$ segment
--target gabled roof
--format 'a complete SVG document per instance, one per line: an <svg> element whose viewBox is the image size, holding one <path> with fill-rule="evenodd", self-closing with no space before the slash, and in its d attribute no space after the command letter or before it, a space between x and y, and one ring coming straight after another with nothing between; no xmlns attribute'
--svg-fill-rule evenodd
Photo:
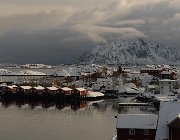
<svg viewBox="0 0 180 140"><path fill-rule="evenodd" d="M76 90L81 91L88 91L84 88L76 88Z"/></svg>
<svg viewBox="0 0 180 140"><path fill-rule="evenodd" d="M71 91L73 89L66 87L60 88L64 91Z"/></svg>
<svg viewBox="0 0 180 140"><path fill-rule="evenodd" d="M13 89L13 88L17 88L17 86L15 85L11 85L13 86L7 86L8 88Z"/></svg>
<svg viewBox="0 0 180 140"><path fill-rule="evenodd" d="M119 114L117 119L117 123L116 127L122 129L132 129L130 128L139 129L156 129L157 122L158 116L159 115L154 114Z"/></svg>
<svg viewBox="0 0 180 140"><path fill-rule="evenodd" d="M170 123L174 121L173 120L179 116L180 112L180 103L178 102L161 102L160 105L159 117L158 122L156 134L156 140L168 139L169 138L168 134L169 134L168 124L172 124Z"/></svg>
<svg viewBox="0 0 180 140"><path fill-rule="evenodd" d="M55 91L59 89L56 87L45 87L49 90L53 90L52 91L54 90Z"/></svg>
<svg viewBox="0 0 180 140"><path fill-rule="evenodd" d="M33 87L29 86L20 86L22 89L27 90L31 89Z"/></svg>
<svg viewBox="0 0 180 140"><path fill-rule="evenodd" d="M34 89L39 90L44 90L45 88L41 86L36 86L38 87L33 87Z"/></svg>

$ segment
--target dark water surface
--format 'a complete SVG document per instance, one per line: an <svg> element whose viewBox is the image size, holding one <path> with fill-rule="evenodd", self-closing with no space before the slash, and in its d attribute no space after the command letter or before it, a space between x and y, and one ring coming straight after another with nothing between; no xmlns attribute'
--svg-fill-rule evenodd
<svg viewBox="0 0 180 140"><path fill-rule="evenodd" d="M113 106L120 101L118 100L107 100L95 102L63 102L37 101L15 101L10 100L1 102L0 109L0 139L5 140L110 140L115 133L116 119L113 117L119 113L126 113L133 112L131 113L153 112L145 108L138 109L136 108L117 109Z"/></svg>

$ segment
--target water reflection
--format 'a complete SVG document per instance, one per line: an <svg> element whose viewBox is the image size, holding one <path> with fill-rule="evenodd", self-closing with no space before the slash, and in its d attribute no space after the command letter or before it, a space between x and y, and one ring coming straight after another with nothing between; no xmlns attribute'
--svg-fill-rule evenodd
<svg viewBox="0 0 180 140"><path fill-rule="evenodd" d="M12 139L17 140L21 139L26 140L38 139L49 140L51 139L56 140L62 139L63 140L71 140L69 139L78 140L110 140L113 135L115 134L116 120L114 117L119 113L141 113L151 111L146 108L124 108L122 109L117 106L117 104L122 101L120 99L114 100L86 101L60 100L41 100L19 99L5 99L1 101L0 114L0 126L1 124L0 133L1 139L6 140Z"/></svg>
<svg viewBox="0 0 180 140"><path fill-rule="evenodd" d="M7 107L16 105L14 106L16 106L20 108L25 107L23 106L28 105L29 108L34 109L38 107L41 107L46 109L49 108L55 107L55 108L60 110L66 107L68 107L72 110L76 111L76 110L85 108L89 107L86 105L88 105L86 101L81 101L65 100L36 100L32 99L34 100L28 99L3 99L2 102L2 106Z"/></svg>
<svg viewBox="0 0 180 140"><path fill-rule="evenodd" d="M48 99L44 100L40 99L16 99L11 98L7 99L3 99L2 102L1 100L2 106L7 108L11 106L15 106L19 108L23 108L38 109L46 109L50 110L55 109L60 110L64 109L68 109L74 111L76 111L80 109L84 109L89 110L87 109L92 109L91 107L101 113L106 112L107 108L110 107L113 111L119 113L119 114L136 113L134 114L143 113L157 113L157 109L152 107L147 106L135 107L128 107L126 106L120 107L119 108L118 103L122 101L118 99L118 100L115 99L111 100L107 100L91 101L87 101L69 100L52 100Z"/></svg>

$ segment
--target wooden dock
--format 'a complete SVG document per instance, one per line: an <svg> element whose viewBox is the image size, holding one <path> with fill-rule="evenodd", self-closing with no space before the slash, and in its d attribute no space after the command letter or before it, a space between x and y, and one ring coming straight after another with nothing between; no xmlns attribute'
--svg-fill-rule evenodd
<svg viewBox="0 0 180 140"><path fill-rule="evenodd" d="M119 107L124 106L150 106L150 103L132 103L128 102L130 103L119 103Z"/></svg>

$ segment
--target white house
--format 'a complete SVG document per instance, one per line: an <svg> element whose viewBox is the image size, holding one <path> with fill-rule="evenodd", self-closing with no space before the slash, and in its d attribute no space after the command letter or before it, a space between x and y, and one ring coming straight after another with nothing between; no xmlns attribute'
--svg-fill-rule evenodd
<svg viewBox="0 0 180 140"><path fill-rule="evenodd" d="M160 94L167 94L171 93L175 86L177 86L178 82L177 84L177 80L163 79L164 80L159 80L160 92Z"/></svg>

